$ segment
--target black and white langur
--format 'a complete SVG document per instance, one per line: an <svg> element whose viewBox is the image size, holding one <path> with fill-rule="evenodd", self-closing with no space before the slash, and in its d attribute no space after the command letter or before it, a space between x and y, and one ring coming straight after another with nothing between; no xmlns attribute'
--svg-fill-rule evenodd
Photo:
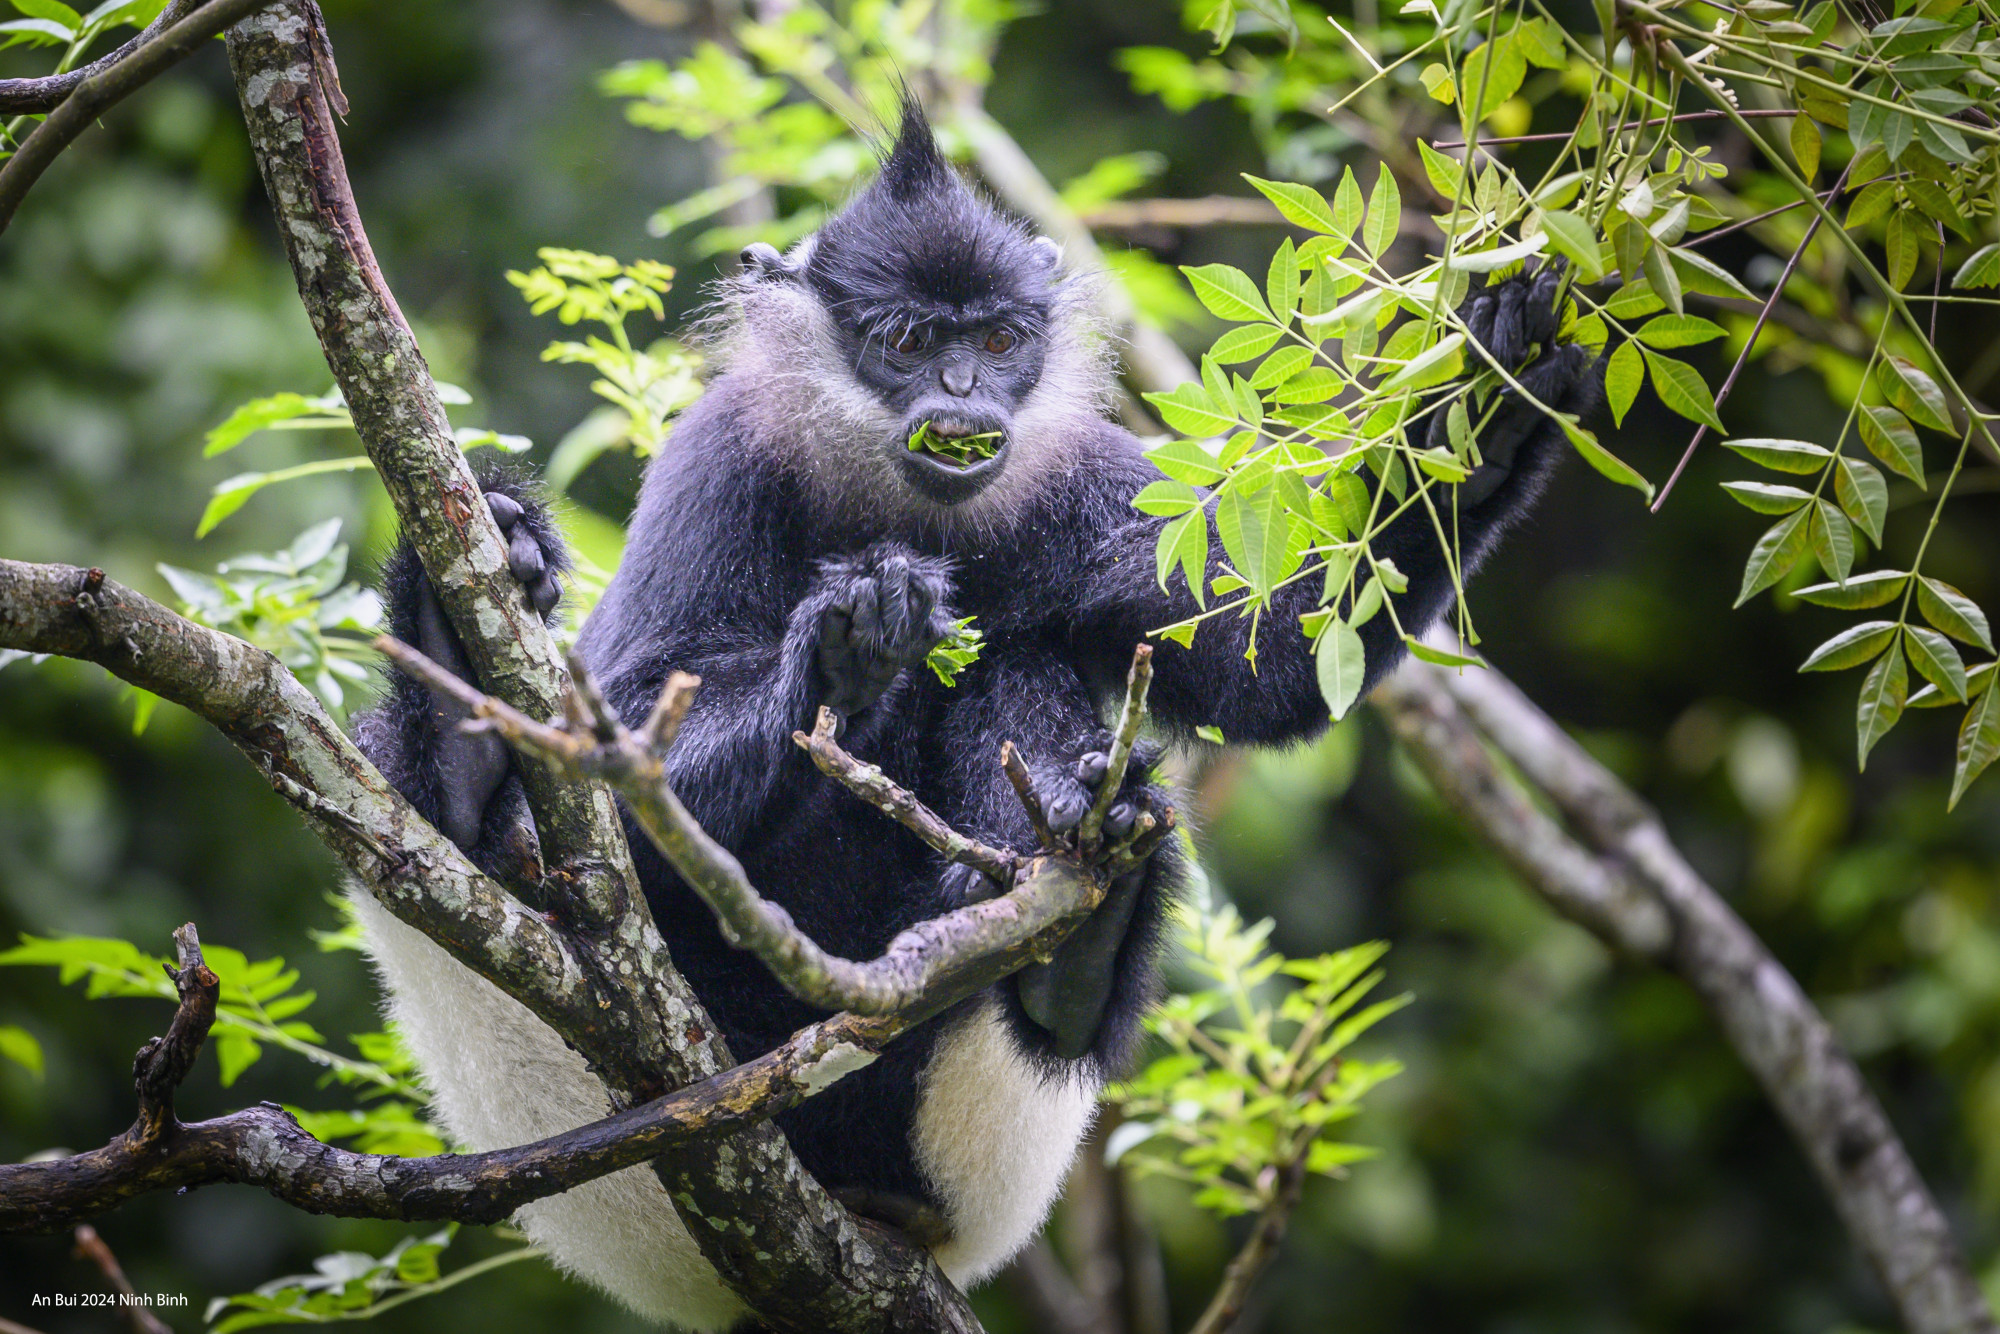
<svg viewBox="0 0 2000 1334"><path fill-rule="evenodd" d="M1075 825L1103 774L1104 725L1136 643L1194 610L1184 586L1163 594L1154 578L1158 526L1128 503L1156 474L1133 437L1107 419L1113 352L1054 245L995 212L956 177L913 104L878 179L790 254L752 245L713 322L714 379L646 473L622 565L582 632L581 653L625 717L644 716L672 670L697 672L705 682L667 760L671 784L688 808L816 942L847 958L873 958L900 929L994 891L819 775L790 738L828 704L846 718L845 746L906 784L955 826L991 843L1033 851L1033 834L997 759L1006 740L1026 757L1052 822ZM1170 842L1119 886L1055 956L902 1037L878 1060L778 1119L807 1168L855 1209L911 1227L961 1285L993 1274L1037 1231L1090 1122L1098 1086L1134 1053L1179 857ZM475 1149L512 1145L568 1129L609 1110L584 1061L526 1011L357 892L392 1017L415 1050L449 1134ZM522 1225L562 1266L657 1320L700 1331L729 1328L746 1310L703 1259L652 1173L634 1168L522 1210ZM418 687L401 681L360 729L365 749L415 805L494 874L518 879L535 846L517 784L492 738L464 736ZM1280 745L1316 736L1329 722L1303 635L1266 634L1253 675L1242 660L1249 623L1222 619L1154 655L1153 718L1171 736L1214 724L1234 743ZM631 845L660 932L740 1060L760 1054L821 1015L791 997L753 957L727 946L708 911L636 829ZM1477 292L1464 312L1474 333L1543 404L1586 411L1597 391L1590 355L1556 340L1553 272ZM1463 563L1476 566L1539 493L1561 450L1559 432L1529 405L1507 399L1482 431L1483 465L1455 490ZM561 544L533 497L496 482L489 498L530 601L546 612L557 600ZM1397 604L1402 626L1420 631L1446 608L1452 587L1427 516L1380 539L1410 582ZM463 674L466 663L414 558L402 551L388 573L397 633ZM955 618L971 615L986 635L983 656L946 689L922 665ZM948 438L999 433L991 458L909 447L921 424ZM1118 828L1164 797L1138 765L1112 815ZM1371 677L1400 656L1384 616L1363 628ZM1312 608L1314 580L1280 593L1275 623Z"/></svg>

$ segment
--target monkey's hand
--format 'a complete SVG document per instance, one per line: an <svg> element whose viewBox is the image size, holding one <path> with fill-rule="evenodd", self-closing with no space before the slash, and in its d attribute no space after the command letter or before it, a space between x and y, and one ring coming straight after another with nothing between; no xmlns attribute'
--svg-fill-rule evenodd
<svg viewBox="0 0 2000 1334"><path fill-rule="evenodd" d="M471 715L459 702L434 692L428 697L436 735L434 752L441 803L439 823L443 833L468 852L479 843L486 809L507 777L510 763L506 746L492 733L465 734L458 725ZM568 566L568 558L552 516L525 491L517 498L513 482L495 481L485 495L491 513L507 539L509 569L536 610L546 619L552 616L563 592L559 572ZM427 578L419 578L415 613L417 649L464 681L477 682L458 639Z"/></svg>
<svg viewBox="0 0 2000 1334"><path fill-rule="evenodd" d="M1097 909L1061 944L1049 962L1029 965L1015 976L1019 997L1029 1018L1049 1034L1054 1054L1073 1061L1090 1053L1096 1045L1118 971L1116 966L1148 882L1150 866L1141 864L1113 881ZM1060 835L1075 829L1098 796L1108 768L1111 734L1101 731L1078 760L1068 766L1029 765L1035 792L1052 830ZM1143 746L1135 749L1123 785L1107 813L1103 829L1108 846L1122 842L1132 831L1141 811L1163 812L1169 804L1166 791L1151 782L1159 751Z"/></svg>
<svg viewBox="0 0 2000 1334"><path fill-rule="evenodd" d="M822 703L844 719L873 705L905 669L922 664L932 649L949 635L955 622L948 603L953 591L947 562L919 555L897 544L880 543L852 556L824 562L809 607L817 610L817 659Z"/></svg>
<svg viewBox="0 0 2000 1334"><path fill-rule="evenodd" d="M1594 407L1600 389L1594 356L1585 348L1556 340L1561 318L1556 298L1563 267L1547 262L1534 275L1517 275L1473 293L1460 311L1472 338L1539 403L1559 412L1582 413ZM1537 435L1547 438L1558 429L1540 409L1503 384L1490 419L1480 426L1481 412L1472 400L1466 400L1483 462L1458 489L1459 506L1470 509L1492 496L1521 463L1522 446ZM1427 446L1450 446L1447 412L1440 408L1430 420Z"/></svg>

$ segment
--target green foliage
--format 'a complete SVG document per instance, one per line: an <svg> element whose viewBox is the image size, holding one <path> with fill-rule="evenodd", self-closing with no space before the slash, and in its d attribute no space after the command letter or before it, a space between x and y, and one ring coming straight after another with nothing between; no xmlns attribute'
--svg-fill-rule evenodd
<svg viewBox="0 0 2000 1334"><path fill-rule="evenodd" d="M401 1305L440 1292L501 1267L541 1254L526 1244L444 1274L439 1259L457 1236L457 1223L434 1233L405 1238L381 1256L345 1250L317 1257L313 1273L278 1278L251 1291L213 1299L203 1314L212 1334L222 1334L271 1325L321 1324L371 1319ZM519 1233L505 1234L520 1241Z"/></svg>
<svg viewBox="0 0 2000 1334"><path fill-rule="evenodd" d="M1311 113L1324 88L1347 87L1335 111L1359 100L1365 124L1406 126L1404 114L1368 118L1369 106L1435 103L1455 109L1460 141L1525 129L1538 100L1580 98L1583 115L1527 178L1507 154L1418 141L1421 181L1382 169L1366 200L1351 167L1340 167L1331 200L1309 180L1246 179L1311 239L1279 247L1267 283L1220 263L1185 270L1193 294L1212 315L1235 324L1203 358L1201 381L1148 397L1169 428L1189 438L1152 455L1177 490L1147 489L1138 507L1173 519L1157 540L1158 579L1184 578L1203 610L1155 633L1187 643L1201 622L1229 611L1257 620L1278 588L1324 573L1319 610L1305 618L1330 713L1342 717L1363 674L1358 617L1397 607L1368 591L1382 529L1412 508L1428 519L1453 570L1458 559L1451 487L1479 464L1478 437L1493 389L1512 378L1471 343L1453 312L1475 275L1503 276L1538 253L1570 265L1563 335L1609 353L1604 374L1612 417L1622 425L1648 383L1666 410L1724 436L1729 428L1701 368L1669 353L1730 335L1689 304L1754 294L1697 247L1731 217L1775 231L1794 247L1792 297L1830 307L1850 271L1862 274L1871 357L1826 357L1827 374L1864 393L1835 447L1766 439L1726 442L1755 464L1814 477L1812 486L1731 481L1732 498L1778 520L1752 545L1738 603L1784 580L1808 554L1838 587L1886 537L1892 497L1881 466L1926 488L1920 429L1959 434L1958 461L1933 502L1931 530L1975 434L1992 439L1902 296L1922 260L1947 273L1947 234L1969 244L1954 281L1966 287L2000 283L2000 246L1973 247L1993 225L1992 181L2000 178L2000 22L1978 6L1941 2L1864 28L1823 4L1801 19L1781 5L1730 10L1712 31L1670 17L1661 32L1700 47L1682 63L1635 61L1622 32L1590 37L1562 28L1533 0L1484 8L1418 3L1364 37L1308 24L1279 60L1237 50L1203 60L1152 48L1123 53L1135 86L1181 108L1231 96L1264 118L1274 159L1288 146L1272 113ZM1766 91L1765 113L1788 117L1786 153L1753 136L1769 167L1730 174L1689 127L1661 114L1691 90L1735 118L1738 81ZM1845 164L1846 229L1874 229L1884 248L1879 266L1854 242L1817 242L1765 205L1768 195L1826 213L1804 183L1828 162ZM1911 625L1912 585L1891 633L1854 642L1907 656L1909 668L1960 703L1965 665L1944 627ZM1902 712L1896 670L1872 675L1856 718L1862 757ZM1652 486L1575 420L1560 420L1564 435L1599 473L1652 496ZM1984 711L1968 710L1956 770L1957 791L1990 762ZM1439 239L1400 244L1402 189L1426 186ZM1410 427L1431 411L1446 413L1451 448L1429 448ZM1234 8L1225 4L1187 18L1228 46ZM1813 669L1874 661L1850 646L1813 656ZM1205 582L1210 521L1227 555L1221 577ZM1373 145L1386 164L1409 158L1386 134ZM1461 598L1459 631L1478 642ZM1856 428L1870 459L1844 447ZM1617 289L1600 297L1588 285L1614 279Z"/></svg>
<svg viewBox="0 0 2000 1334"><path fill-rule="evenodd" d="M254 962L233 948L204 943L204 958L221 983L215 1024L210 1040L225 1087L261 1058L265 1045L291 1051L324 1068L330 1079L373 1089L421 1104L426 1098L407 1077L410 1062L371 1036L355 1040L380 1059L344 1057L324 1047L324 1038L300 1015L315 1002L316 992L295 990L301 975L279 956ZM25 935L18 946L0 953L0 966L52 966L64 985L83 983L88 999L141 997L177 1002L178 994L166 971L169 962L121 939L90 937L41 938Z"/></svg>
<svg viewBox="0 0 2000 1334"><path fill-rule="evenodd" d="M275 654L334 711L343 709L348 685L363 683L375 654L370 644L385 615L378 595L346 578L349 547L337 541L342 522L336 518L311 526L287 548L274 553L241 555L221 563L212 576L161 563L158 569L180 599L182 612L197 622L237 636Z"/></svg>
<svg viewBox="0 0 2000 1334"><path fill-rule="evenodd" d="M543 351L542 360L589 366L598 373L590 388L612 406L590 416L560 441L544 473L550 486L562 491L600 454L612 448L631 448L643 459L656 453L669 434L671 418L700 397L699 357L673 340L660 340L643 349L636 348L626 328L627 317L648 312L656 321L665 318L662 298L670 289L675 269L648 259L624 264L610 257L548 246L537 252L543 265L525 273L511 270L507 276L537 315L553 312L566 326L586 322L602 325L609 336L551 342Z"/></svg>
<svg viewBox="0 0 2000 1334"><path fill-rule="evenodd" d="M165 6L165 0L107 0L84 13L58 0L9 0L13 9L24 17L0 21L0 50L15 46L63 48L53 73L64 73L75 67L101 37L123 26L142 28L151 22ZM11 156L32 123L40 118L22 115L0 124L0 162Z"/></svg>
<svg viewBox="0 0 2000 1334"><path fill-rule="evenodd" d="M1146 1023L1169 1049L1129 1081L1108 1088L1104 1095L1126 1118L1106 1143L1106 1159L1145 1174L1172 1176L1196 1187L1195 1203L1223 1216L1260 1211L1274 1203L1286 1171L1298 1165L1311 1174L1337 1176L1372 1151L1324 1137L1328 1128L1353 1118L1365 1093L1402 1070L1395 1061L1361 1061L1344 1054L1357 1037L1409 1001L1409 996L1361 1004L1384 975L1373 967L1388 950L1381 942L1308 959L1288 959L1266 947L1272 921L1246 927L1233 906L1204 913L1183 909L1181 940L1185 963L1205 985L1172 997Z"/></svg>

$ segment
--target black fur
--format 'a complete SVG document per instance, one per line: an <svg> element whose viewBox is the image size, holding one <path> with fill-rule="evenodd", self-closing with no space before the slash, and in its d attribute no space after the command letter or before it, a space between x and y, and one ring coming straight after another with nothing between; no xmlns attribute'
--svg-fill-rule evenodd
<svg viewBox="0 0 2000 1334"><path fill-rule="evenodd" d="M848 713L847 748L905 783L960 830L1026 852L1036 845L997 759L1008 740L1028 759L1045 801L1069 812L1100 773L1101 710L1119 694L1134 644L1197 609L1180 579L1164 594L1155 582L1154 544L1163 521L1134 512L1129 499L1158 475L1129 433L1097 420L1012 511L975 525L916 519L908 496L835 511L810 471L748 426L766 388L739 370L723 374L677 424L671 448L648 468L623 563L580 639L585 660L626 718L645 716L671 670L699 672L704 683L667 761L672 786L703 825L740 858L751 879L825 948L853 959L873 958L899 930L995 888L944 864L912 835L820 776L790 738L827 701ZM1039 344L1054 298L1046 252L960 185L913 110L879 180L821 232L802 276L850 335L857 372L890 401L903 388L869 380L867 339L920 323L962 333L1010 320ZM1155 961L1181 853L1170 841L1048 965L995 988L1015 1035L1054 1074L1077 1060L1113 1074L1132 1056L1156 983ZM1151 696L1155 719L1172 734L1214 724L1233 742L1280 745L1315 737L1329 722L1307 641L1290 626L1317 601L1316 581L1302 581L1276 596L1253 675L1243 657L1251 623L1226 617L1203 624L1191 648L1160 644ZM923 1069L947 1016L903 1037L879 1060L779 1119L807 1167L834 1189L938 1203L907 1142ZM659 929L740 1059L758 1055L822 1014L785 993L760 964L726 944L708 911L635 827L631 842ZM1482 438L1487 465L1464 485L1457 520L1468 575L1538 494L1561 452L1559 432L1530 408L1504 405ZM1553 343L1552 280L1516 280L1478 294L1469 313L1481 342L1512 364L1544 345L1520 377L1550 407L1587 411L1594 393L1588 355ZM399 682L363 737L388 776L428 815L443 807L433 724L421 691ZM1377 545L1411 580L1396 609L1413 632L1430 625L1453 591L1426 514L1392 528ZM987 640L983 657L946 689L919 662L953 616L976 615ZM1401 657L1385 614L1363 627L1371 682ZM399 559L388 571L401 634L422 586L413 564ZM1136 768L1119 815L1170 799L1149 779L1147 754ZM1026 393L1015 377L992 389L992 412L1005 419ZM903 379L924 382L934 362L917 356ZM801 280L764 257L770 282Z"/></svg>

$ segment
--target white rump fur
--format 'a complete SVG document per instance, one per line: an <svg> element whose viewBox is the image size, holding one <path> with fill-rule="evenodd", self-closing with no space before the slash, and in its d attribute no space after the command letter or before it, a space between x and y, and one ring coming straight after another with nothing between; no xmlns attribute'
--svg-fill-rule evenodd
<svg viewBox="0 0 2000 1334"><path fill-rule="evenodd" d="M926 501L896 475L884 447L901 425L854 376L821 305L798 283L739 279L707 326L710 355L724 370L742 370L761 388L743 398L758 442L785 453L829 500L879 511L903 501L902 521L965 537L1008 521L1045 481L1076 465L1078 446L1107 406L1113 380L1111 339L1086 315L1091 302L1073 277L1059 290L1042 377L1014 418L1008 467L978 498L953 508ZM943 1202L954 1236L935 1255L947 1275L960 1286L977 1282L1001 1268L1041 1227L1093 1117L1096 1078L1047 1079L1024 1058L994 1004L987 1002L944 1034L922 1077L913 1136L915 1159ZM445 1133L474 1151L517 1146L600 1119L611 1110L601 1085L552 1029L357 888L349 891L387 997L385 1010L415 1054ZM646 1318L694 1331L724 1331L748 1311L708 1265L650 1169L636 1166L526 1207L517 1216L524 1230L564 1271L607 1292Z"/></svg>
<svg viewBox="0 0 2000 1334"><path fill-rule="evenodd" d="M917 1162L940 1195L954 1235L935 1255L947 1275L961 1287L982 1280L1000 1268L1040 1229L1093 1116L1096 1080L1047 1080L1025 1060L990 1002L943 1035L922 1079L913 1138ZM528 1010L391 914L362 888L349 892L387 998L385 1010L410 1047L434 1097L433 1112L450 1139L473 1151L516 1147L608 1116L609 1101L580 1056ZM693 1331L725 1331L748 1311L706 1262L650 1168L635 1166L525 1207L516 1220L567 1274L595 1285L649 1319Z"/></svg>

